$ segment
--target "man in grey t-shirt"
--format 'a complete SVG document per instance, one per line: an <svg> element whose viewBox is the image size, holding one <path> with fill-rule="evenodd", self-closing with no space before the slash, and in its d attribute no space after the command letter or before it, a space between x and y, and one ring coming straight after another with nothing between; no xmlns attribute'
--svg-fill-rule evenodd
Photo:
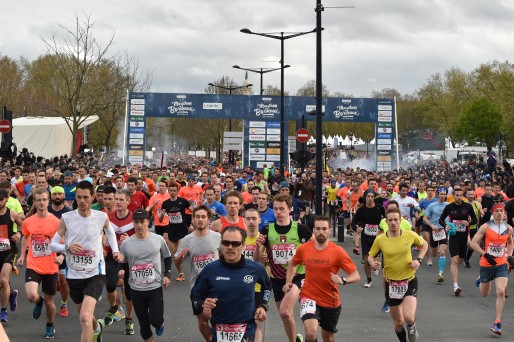
<svg viewBox="0 0 514 342"><path fill-rule="evenodd" d="M195 229L192 233L186 236L183 240L174 256L175 265L180 266L186 256L190 255L191 265L190 289L192 289L199 274L206 265L219 258L219 251L221 240L221 234L209 229L209 225L211 217L211 211L205 204L194 208L192 215L192 223ZM193 309L193 313L197 316L200 332L207 342L211 340L211 334L207 316L202 312L197 312Z"/></svg>
<svg viewBox="0 0 514 342"><path fill-rule="evenodd" d="M163 286L167 288L170 284L171 263L172 259L171 254L162 236L149 232L148 228L150 216L146 210L139 209L134 212L132 217L135 234L123 242L120 248L122 268L119 274L122 278L125 272L129 272L129 279L130 291L135 312L140 324L140 335L145 340L149 340L153 335L151 325L155 328L156 335L161 336L164 331L164 319ZM164 267L161 263L164 259Z"/></svg>

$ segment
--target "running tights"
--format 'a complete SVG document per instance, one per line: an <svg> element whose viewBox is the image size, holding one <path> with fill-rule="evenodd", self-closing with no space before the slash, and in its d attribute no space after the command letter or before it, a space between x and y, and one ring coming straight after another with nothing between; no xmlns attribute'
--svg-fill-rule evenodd
<svg viewBox="0 0 514 342"><path fill-rule="evenodd" d="M163 297L163 293L162 286L156 289L147 291L140 291L131 289L131 294L133 306L140 325L140 333L143 340L149 339L153 334L151 328L151 326L158 328L164 324L164 320L163 316L164 312Z"/></svg>

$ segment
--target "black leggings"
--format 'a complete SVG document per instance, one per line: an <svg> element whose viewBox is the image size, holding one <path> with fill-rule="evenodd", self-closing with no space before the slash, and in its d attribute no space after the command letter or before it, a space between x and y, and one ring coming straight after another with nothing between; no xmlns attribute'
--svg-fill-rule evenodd
<svg viewBox="0 0 514 342"><path fill-rule="evenodd" d="M161 327L164 323L163 313L164 309L163 300L163 295L162 286L156 289L147 291L141 291L130 289L131 293L133 306L140 325L140 335L145 340L149 339L153 334L151 329L151 325L156 328Z"/></svg>

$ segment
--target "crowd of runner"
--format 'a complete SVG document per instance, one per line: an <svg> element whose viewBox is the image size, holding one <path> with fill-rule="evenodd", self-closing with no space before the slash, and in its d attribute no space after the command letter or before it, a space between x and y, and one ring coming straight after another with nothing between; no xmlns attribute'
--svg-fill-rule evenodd
<svg viewBox="0 0 514 342"><path fill-rule="evenodd" d="M361 281L360 272L346 251L330 239L335 229L344 229L353 239L352 253L362 257L364 288L373 286L373 275L383 289L385 300L381 310L391 314L395 333L400 341L416 341L417 268L436 264L434 278L437 283L445 282L447 248L450 256L450 274L454 297L463 293L458 281L459 267L471 267L470 260L473 252L480 254L476 283L481 295L487 296L494 281L496 292L496 310L490 331L501 336L501 318L505 301L508 275L514 264L513 258L514 178L509 164L489 168L490 164L469 163L465 166L443 162L419 168L388 172L378 172L347 168L322 171L322 198L315 199L315 173L308 168L302 172L281 174L279 169L237 169L205 159L186 157L180 161L168 160L168 166L104 165L98 158L89 157L74 161L65 158L22 160L5 163L0 171L0 276L1 322L9 322L8 310L16 311L19 292L11 287L9 279L25 267L25 298L34 305L32 318L39 319L44 307L46 315L44 338L55 338L54 317L68 317L68 299L72 300L79 313L82 341L102 341L102 330L116 321L125 321L123 334L132 335L138 330L144 341L152 341L165 331L163 292L171 283L172 266L178 270L177 282L189 280L192 312L198 323L198 337L208 341L263 341L263 327L273 297L288 341L317 341L319 327L323 341L333 341L341 312L340 287ZM94 311L103 292L109 302L105 317L95 318ZM297 333L294 308L298 301L305 334ZM322 213L313 213L316 199L322 201ZM189 263L190 275L181 267Z"/></svg>

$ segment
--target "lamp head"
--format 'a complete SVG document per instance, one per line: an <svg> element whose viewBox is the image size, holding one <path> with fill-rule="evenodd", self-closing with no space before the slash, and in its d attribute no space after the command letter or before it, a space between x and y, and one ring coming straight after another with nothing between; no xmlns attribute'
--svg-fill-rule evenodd
<svg viewBox="0 0 514 342"><path fill-rule="evenodd" d="M240 30L240 32L248 34L252 34L252 31L246 28L244 28Z"/></svg>

